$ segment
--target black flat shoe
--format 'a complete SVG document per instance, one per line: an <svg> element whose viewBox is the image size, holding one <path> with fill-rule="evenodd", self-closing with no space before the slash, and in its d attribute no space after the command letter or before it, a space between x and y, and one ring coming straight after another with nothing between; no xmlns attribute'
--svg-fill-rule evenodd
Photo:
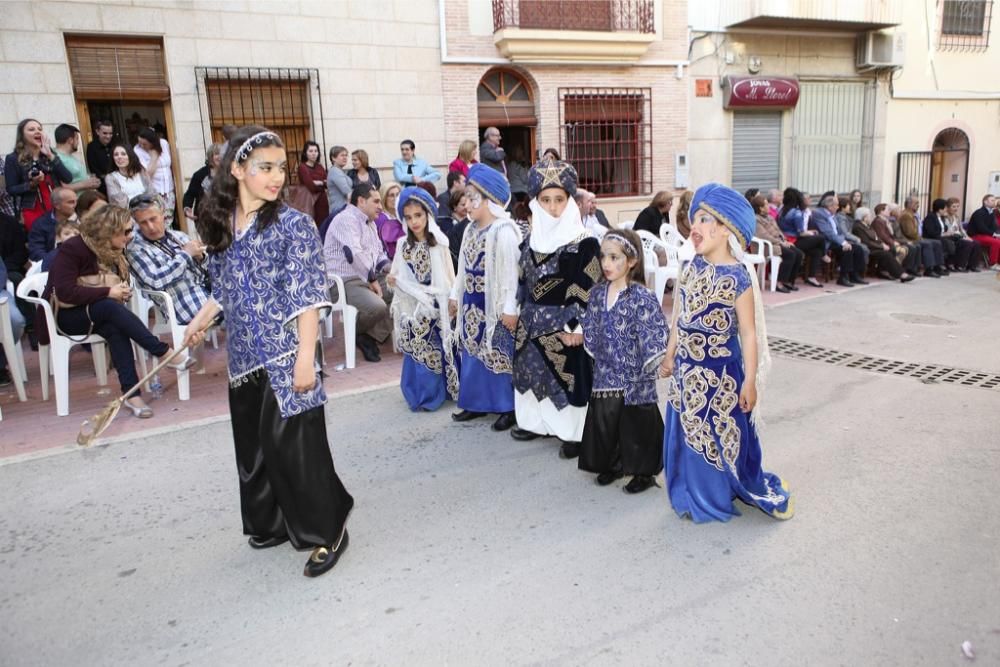
<svg viewBox="0 0 1000 667"><path fill-rule="evenodd" d="M284 536L264 538L255 536L251 536L248 540L249 546L255 549L265 549L275 547L285 543L289 540L289 536L285 535Z"/></svg>
<svg viewBox="0 0 1000 667"><path fill-rule="evenodd" d="M598 474L595 480L596 484L600 486L606 486L611 484L624 476L622 472L607 472Z"/></svg>
<svg viewBox="0 0 1000 667"><path fill-rule="evenodd" d="M805 283L811 286L818 288L822 288L822 284L814 277L810 277L805 279Z"/></svg>
<svg viewBox="0 0 1000 667"><path fill-rule="evenodd" d="M791 290L787 287L783 285L777 285L775 289L776 292L786 294L791 293Z"/></svg>
<svg viewBox="0 0 1000 667"><path fill-rule="evenodd" d="M519 427L515 425L510 432L512 438L521 441L529 441L543 437L542 435Z"/></svg>
<svg viewBox="0 0 1000 667"><path fill-rule="evenodd" d="M485 416L486 413L476 412L466 410L462 410L459 412L451 414L451 419L456 422L465 422Z"/></svg>
<svg viewBox="0 0 1000 667"><path fill-rule="evenodd" d="M938 267L937 271L940 275L945 276L949 276L951 272L947 269L943 267Z"/></svg>
<svg viewBox="0 0 1000 667"><path fill-rule="evenodd" d="M562 459L573 459L579 456L580 442L572 442L564 441L560 447L559 456Z"/></svg>
<svg viewBox="0 0 1000 667"><path fill-rule="evenodd" d="M836 284L841 286L848 287L853 287L854 285L849 279L845 277L840 277L836 282Z"/></svg>
<svg viewBox="0 0 1000 667"><path fill-rule="evenodd" d="M516 427L516 420L514 412L508 412L500 415L491 426L492 431L501 432Z"/></svg>
<svg viewBox="0 0 1000 667"><path fill-rule="evenodd" d="M306 563L304 570L304 576L309 577L316 577L321 575L333 568L337 563L349 544L349 535L345 529L339 542L336 546L326 547L318 547L314 549Z"/></svg>
<svg viewBox="0 0 1000 667"><path fill-rule="evenodd" d="M901 283L906 283L911 281L915 279L916 276L908 274L901 277L900 280Z"/></svg>
<svg viewBox="0 0 1000 667"><path fill-rule="evenodd" d="M857 276L851 276L850 279L852 283L863 285L867 285L870 283L862 278Z"/></svg>
<svg viewBox="0 0 1000 667"><path fill-rule="evenodd" d="M656 485L653 477L645 476L635 476L624 486L623 491L630 494L635 494L640 493Z"/></svg>
<svg viewBox="0 0 1000 667"><path fill-rule="evenodd" d="M786 287L792 292L799 291L799 288L793 283L786 283L785 286Z"/></svg>
<svg viewBox="0 0 1000 667"><path fill-rule="evenodd" d="M356 346L360 349L365 360L369 362L379 362L381 359L377 344L373 338L366 334L359 334L356 338Z"/></svg>

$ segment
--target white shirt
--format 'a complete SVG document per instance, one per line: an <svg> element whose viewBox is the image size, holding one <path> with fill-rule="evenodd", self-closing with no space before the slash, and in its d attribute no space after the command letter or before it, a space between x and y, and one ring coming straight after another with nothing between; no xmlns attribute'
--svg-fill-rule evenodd
<svg viewBox="0 0 1000 667"><path fill-rule="evenodd" d="M126 201L134 197L145 193L146 189L140 174L136 174L131 177L126 178L120 171L110 173L110 177L115 179L123 192L126 196Z"/></svg>
<svg viewBox="0 0 1000 667"><path fill-rule="evenodd" d="M172 171L172 162L168 143L165 139L160 139L161 153L156 171L152 178L152 184L157 193L164 194L172 193L174 190L174 185ZM149 164L152 160L151 154L136 143L134 150L138 158L144 169L148 169Z"/></svg>

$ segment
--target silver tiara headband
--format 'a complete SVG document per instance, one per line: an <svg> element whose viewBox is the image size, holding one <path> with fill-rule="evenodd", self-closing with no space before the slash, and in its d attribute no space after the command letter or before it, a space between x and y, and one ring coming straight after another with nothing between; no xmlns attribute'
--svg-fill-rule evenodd
<svg viewBox="0 0 1000 667"><path fill-rule="evenodd" d="M629 257L634 258L638 256L638 250L628 238L621 234L616 232L607 232L603 238L605 240L612 240L618 242L622 247L625 254Z"/></svg>
<svg viewBox="0 0 1000 667"><path fill-rule="evenodd" d="M241 163L245 161L253 150L261 146L266 138L280 139L276 133L269 131L263 131L249 137L239 148L236 153L234 158L237 163Z"/></svg>

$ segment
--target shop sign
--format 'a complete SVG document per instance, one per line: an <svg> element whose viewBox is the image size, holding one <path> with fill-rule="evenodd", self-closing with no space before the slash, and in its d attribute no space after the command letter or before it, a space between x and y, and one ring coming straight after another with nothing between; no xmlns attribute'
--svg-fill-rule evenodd
<svg viewBox="0 0 1000 667"><path fill-rule="evenodd" d="M745 76L727 76L725 82L724 108L729 109L737 108L741 109L750 108L793 108L797 103L799 95L799 84L797 79L790 77Z"/></svg>

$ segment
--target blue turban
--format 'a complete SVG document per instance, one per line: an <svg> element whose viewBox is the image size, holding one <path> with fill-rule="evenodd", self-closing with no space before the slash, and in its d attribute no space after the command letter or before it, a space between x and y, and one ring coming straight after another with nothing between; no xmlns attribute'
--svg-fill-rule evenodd
<svg viewBox="0 0 1000 667"><path fill-rule="evenodd" d="M698 188L691 201L690 209L692 221L699 208L703 209L720 223L727 227L737 238L741 247L745 249L756 232L756 218L754 210L743 194L723 185L716 183L709 183Z"/></svg>
<svg viewBox="0 0 1000 667"><path fill-rule="evenodd" d="M425 189L415 186L408 186L403 189L397 197L396 210L396 215L399 220L404 220L403 210L406 204L413 202L421 204L427 211L430 220L435 220L437 216L437 204L434 199Z"/></svg>
<svg viewBox="0 0 1000 667"><path fill-rule="evenodd" d="M479 162L470 167L467 179L467 183L472 185L490 200L502 207L506 207L511 197L511 192L509 184L504 174Z"/></svg>
<svg viewBox="0 0 1000 667"><path fill-rule="evenodd" d="M563 189L571 197L577 193L578 176L574 167L568 162L542 159L530 168L528 176L528 189L529 197L534 198L544 189L555 187Z"/></svg>

